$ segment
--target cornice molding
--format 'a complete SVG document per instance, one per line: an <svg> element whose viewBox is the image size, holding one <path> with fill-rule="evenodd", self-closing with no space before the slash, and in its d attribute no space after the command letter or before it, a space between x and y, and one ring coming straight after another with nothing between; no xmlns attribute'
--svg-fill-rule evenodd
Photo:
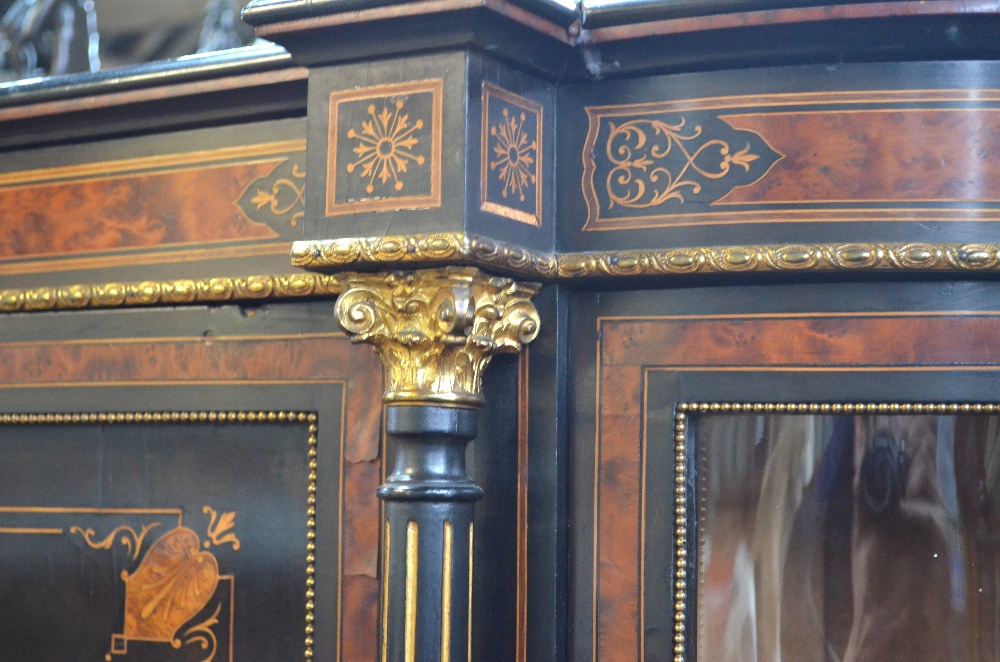
<svg viewBox="0 0 1000 662"><path fill-rule="evenodd" d="M341 277L310 273L299 273L287 275L261 275L231 278L185 279L166 281L149 281L125 283L81 284L62 287L47 287L0 290L0 313L4 313L185 304L229 302L250 300L296 298L335 295L341 291Z"/></svg>
<svg viewBox="0 0 1000 662"><path fill-rule="evenodd" d="M292 250L292 264L308 271L335 273L345 269L364 270L385 270L404 266L410 268L450 265L477 266L537 280L562 281L614 277L636 277L752 273L899 271L904 272L957 272L1000 271L1000 244L939 244L912 242L888 243L842 243L767 245L747 245L604 251L573 253L543 253L485 238L457 233L398 237L356 238L294 242Z"/></svg>
<svg viewBox="0 0 1000 662"><path fill-rule="evenodd" d="M511 18L557 38L569 42L566 28L581 21L582 14L577 4L566 0L516 0L510 3L499 0L414 0L401 2L389 0L267 0L253 0L243 9L241 17L245 22L256 27L259 35L265 37L276 32L312 29L419 15L437 14L481 7Z"/></svg>

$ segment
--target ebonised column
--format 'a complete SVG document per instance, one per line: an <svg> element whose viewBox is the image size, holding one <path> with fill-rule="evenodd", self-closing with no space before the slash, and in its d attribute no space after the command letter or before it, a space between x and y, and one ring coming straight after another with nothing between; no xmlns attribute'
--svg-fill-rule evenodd
<svg viewBox="0 0 1000 662"><path fill-rule="evenodd" d="M477 436L479 409L482 405L481 375L495 352L516 352L538 334L539 317L530 299L538 287L484 274L475 268L447 268L385 274L345 274L337 311L338 322L355 340L373 343L384 364L386 377L386 435L397 451L394 469L378 492L387 505L382 534L383 568L383 602L381 612L381 661L386 662L468 662L471 650L471 615L474 531L474 505L484 492L466 473L465 458L466 445Z"/></svg>

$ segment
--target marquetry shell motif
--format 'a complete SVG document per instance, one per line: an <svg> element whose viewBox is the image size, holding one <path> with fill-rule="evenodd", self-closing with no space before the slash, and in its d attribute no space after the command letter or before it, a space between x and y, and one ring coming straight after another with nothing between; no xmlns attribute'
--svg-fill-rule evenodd
<svg viewBox="0 0 1000 662"><path fill-rule="evenodd" d="M126 638L169 641L175 646L181 645L175 638L177 631L203 609L214 594L219 580L219 568L217 560L211 553L200 550L201 543L197 534L189 528L178 527L161 537L153 544L140 565L131 575L122 572L126 585L124 634Z"/></svg>

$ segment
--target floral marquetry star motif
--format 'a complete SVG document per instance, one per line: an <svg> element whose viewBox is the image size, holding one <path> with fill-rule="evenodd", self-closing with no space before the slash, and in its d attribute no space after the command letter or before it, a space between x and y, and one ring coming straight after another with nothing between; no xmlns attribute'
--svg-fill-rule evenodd
<svg viewBox="0 0 1000 662"><path fill-rule="evenodd" d="M411 123L409 115L402 112L406 103L402 100L397 100L393 111L384 105L379 112L374 104L368 106L367 111L370 119L362 121L361 133L352 128L348 132L348 138L359 141L352 151L358 158L346 166L347 173L352 173L360 167L360 178L368 180L366 191L373 194L376 179L384 186L391 180L395 191L402 191L405 185L401 175L407 172L408 163L414 162L418 165L425 164L425 157L414 153L414 149L420 142L415 133L424 127L423 121L419 119Z"/></svg>
<svg viewBox="0 0 1000 662"><path fill-rule="evenodd" d="M535 162L537 151L537 141L529 136L525 128L526 114L522 111L518 117L511 117L508 108L503 108L503 122L491 127L490 132L494 139L492 149L495 157L490 163L491 170L496 171L503 184L502 197L507 198L509 194L516 194L521 202L525 202L525 189L536 185Z"/></svg>
<svg viewBox="0 0 1000 662"><path fill-rule="evenodd" d="M335 91L330 93L326 178L326 216L356 213L435 208L441 205L441 174L443 79L430 79Z"/></svg>
<svg viewBox="0 0 1000 662"><path fill-rule="evenodd" d="M542 165L544 148L543 131L543 108L541 104L489 83L483 82L481 138L481 209L486 212L538 227L542 222Z"/></svg>

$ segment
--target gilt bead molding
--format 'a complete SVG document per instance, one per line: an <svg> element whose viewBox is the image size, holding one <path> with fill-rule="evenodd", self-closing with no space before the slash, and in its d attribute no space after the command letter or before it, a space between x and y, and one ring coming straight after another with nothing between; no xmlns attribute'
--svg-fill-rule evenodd
<svg viewBox="0 0 1000 662"><path fill-rule="evenodd" d="M516 353L538 335L540 323L538 313L530 299L539 290L539 285L489 275L471 267L447 267L438 269L385 273L343 273L343 291L336 304L337 321L353 341L371 343L384 363L387 381L384 399L385 403L477 407L484 403L481 387L483 374L494 353Z"/></svg>
<svg viewBox="0 0 1000 662"><path fill-rule="evenodd" d="M1000 270L1000 244L858 243L755 245L602 251L579 253L538 253L517 246L461 233L448 233L401 237L354 238L295 242L292 249L292 265L311 271L331 272L346 268L365 269L383 269L397 264L417 267L451 263L472 265L539 280L562 281L604 277L671 276L694 274L771 273L817 271L848 271L963 272Z"/></svg>
<svg viewBox="0 0 1000 662"><path fill-rule="evenodd" d="M296 298L335 295L341 291L340 277L313 273L299 273L288 275L263 275L233 278L187 279L122 283L84 284L66 286L0 290L0 313L32 312L41 311L228 302L250 300Z"/></svg>
<svg viewBox="0 0 1000 662"><path fill-rule="evenodd" d="M425 235L335 239L329 240L299 241L293 243L291 254L293 266L312 271L327 271L348 268L376 269L396 266L416 267L452 263L458 263L497 269L530 278L550 280L557 276L558 268L555 255L531 251L515 245L461 233L439 233Z"/></svg>
<svg viewBox="0 0 1000 662"><path fill-rule="evenodd" d="M388 270L401 267L420 268L451 264L474 266L540 281L572 281L597 278L671 276L752 273L836 272L979 272L1000 271L1000 244L861 243L762 245L604 251L577 253L542 253L485 238L456 233L396 237L356 238L294 242L291 263L305 272L291 275L261 275L232 278L180 279L167 281L117 282L0 290L0 313L228 302L251 300L334 296L341 292L342 270Z"/></svg>

